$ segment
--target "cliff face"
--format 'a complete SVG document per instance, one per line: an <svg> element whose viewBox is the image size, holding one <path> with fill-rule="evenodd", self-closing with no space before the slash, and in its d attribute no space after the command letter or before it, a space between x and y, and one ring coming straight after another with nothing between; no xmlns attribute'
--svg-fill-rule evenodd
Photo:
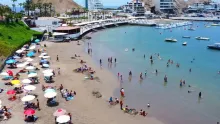
<svg viewBox="0 0 220 124"><path fill-rule="evenodd" d="M44 3L52 3L55 8L56 13L64 13L69 10L72 10L72 8L82 8L82 7L72 0L31 0L35 3L39 2Z"/></svg>

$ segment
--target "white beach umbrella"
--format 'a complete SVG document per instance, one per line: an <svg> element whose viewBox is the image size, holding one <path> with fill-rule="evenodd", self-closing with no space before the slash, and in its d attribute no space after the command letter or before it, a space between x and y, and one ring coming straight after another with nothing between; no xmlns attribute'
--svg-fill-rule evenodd
<svg viewBox="0 0 220 124"><path fill-rule="evenodd" d="M32 50L36 48L36 46L30 46L29 49Z"/></svg>
<svg viewBox="0 0 220 124"><path fill-rule="evenodd" d="M28 70L34 70L36 68L33 66L29 66L25 68Z"/></svg>
<svg viewBox="0 0 220 124"><path fill-rule="evenodd" d="M26 102L31 101L35 99L35 96L31 95L27 95L21 98L23 99L20 99L24 102Z"/></svg>
<svg viewBox="0 0 220 124"><path fill-rule="evenodd" d="M66 122L70 121L70 116L66 115L60 115L62 116L57 117L56 121L59 123L66 123Z"/></svg>
<svg viewBox="0 0 220 124"><path fill-rule="evenodd" d="M51 57L49 56L43 56L42 58L46 59Z"/></svg>
<svg viewBox="0 0 220 124"><path fill-rule="evenodd" d="M52 69L48 69L43 71L44 75L46 73L52 73L54 71Z"/></svg>
<svg viewBox="0 0 220 124"><path fill-rule="evenodd" d="M49 64L43 64L43 67L48 68L49 66Z"/></svg>
<svg viewBox="0 0 220 124"><path fill-rule="evenodd" d="M0 103L0 108L2 108L2 105Z"/></svg>
<svg viewBox="0 0 220 124"><path fill-rule="evenodd" d="M22 51L26 50L26 48L22 47L24 48L21 48Z"/></svg>
<svg viewBox="0 0 220 124"><path fill-rule="evenodd" d="M33 85L28 85L24 87L25 90L32 91L36 89L37 88Z"/></svg>
<svg viewBox="0 0 220 124"><path fill-rule="evenodd" d="M23 50L21 49L20 49L15 52L19 54L23 52Z"/></svg>
<svg viewBox="0 0 220 124"><path fill-rule="evenodd" d="M27 62L27 61L23 63L25 66L31 62Z"/></svg>
<svg viewBox="0 0 220 124"><path fill-rule="evenodd" d="M39 58L40 58L44 57L40 55Z"/></svg>
<svg viewBox="0 0 220 124"><path fill-rule="evenodd" d="M32 82L30 79L25 79L21 81L23 82L21 83L28 84Z"/></svg>
<svg viewBox="0 0 220 124"><path fill-rule="evenodd" d="M21 87L23 85L19 84L17 84L12 86L16 87Z"/></svg>
<svg viewBox="0 0 220 124"><path fill-rule="evenodd" d="M22 64L17 64L17 67L22 68L26 66L24 63L20 63Z"/></svg>
<svg viewBox="0 0 220 124"><path fill-rule="evenodd" d="M25 61L30 62L34 60L30 58Z"/></svg>
<svg viewBox="0 0 220 124"><path fill-rule="evenodd" d="M44 73L44 76L47 77L53 76L53 73Z"/></svg>
<svg viewBox="0 0 220 124"><path fill-rule="evenodd" d="M2 101L0 99L0 104L2 104Z"/></svg>
<svg viewBox="0 0 220 124"><path fill-rule="evenodd" d="M48 54L46 53L41 53L42 54L39 56L44 56Z"/></svg>
<svg viewBox="0 0 220 124"><path fill-rule="evenodd" d="M48 98L52 98L56 96L58 94L55 92L46 92L44 95L44 97Z"/></svg>
<svg viewBox="0 0 220 124"><path fill-rule="evenodd" d="M25 60L32 59L30 57L26 57L26 58L23 59Z"/></svg>
<svg viewBox="0 0 220 124"><path fill-rule="evenodd" d="M30 77L36 77L37 75L37 73L31 73L27 76Z"/></svg>
<svg viewBox="0 0 220 124"><path fill-rule="evenodd" d="M6 72L2 72L0 75L4 76L8 76L9 74Z"/></svg>

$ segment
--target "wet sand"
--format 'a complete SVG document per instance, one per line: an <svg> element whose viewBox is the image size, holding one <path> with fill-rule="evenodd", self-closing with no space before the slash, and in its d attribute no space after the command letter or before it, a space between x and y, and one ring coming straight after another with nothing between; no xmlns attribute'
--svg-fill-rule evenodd
<svg viewBox="0 0 220 124"><path fill-rule="evenodd" d="M80 44L82 45L77 45L77 42L73 42L67 43L61 43L43 42L42 44L46 43L47 47L47 52L51 57L50 64L51 62L51 68L56 70L61 67L61 75L57 75L54 79L56 83L50 84L46 84L43 79L42 69L38 72L40 80L40 84L34 85L38 88L33 92L39 95L38 98L40 102L41 111L36 110L36 114L39 118L36 123L41 124L47 123L48 124L54 124L55 122L53 112L59 108L65 109L72 114L72 122L75 124L135 124L133 123L140 124L146 123L153 124L163 124L163 123L152 117L132 116L121 111L119 105L110 107L107 101L111 95L112 96L113 92L120 84L112 73L107 70L101 68L94 64L90 56L85 53L83 49L84 44L81 40ZM50 107L46 106L46 99L43 95L44 93L41 89L41 84L47 85L58 86L63 83L64 88L70 90L76 91L76 96L74 100L68 101L61 97L59 91L56 99L59 103L59 106L55 107ZM2 101L2 105L6 105L7 107L11 107L12 118L7 121L0 123L11 124L15 123L24 124L23 103L19 100L12 102L8 101L6 96L6 92L0 94L0 98ZM94 76L100 78L100 81L92 80L85 80L85 75L81 73L76 73L72 71L81 66L80 61L81 59L85 61L87 65L96 71ZM102 94L102 98L97 98L92 95L92 90L98 90ZM40 58L36 57L33 63L38 64ZM70 59L76 54L82 56L75 59ZM0 86L8 89L12 89L12 87L4 86L2 82ZM56 56L59 55L59 62L56 61ZM36 100L32 101L36 103ZM19 79L22 80L24 77ZM24 75L22 73L21 77Z"/></svg>

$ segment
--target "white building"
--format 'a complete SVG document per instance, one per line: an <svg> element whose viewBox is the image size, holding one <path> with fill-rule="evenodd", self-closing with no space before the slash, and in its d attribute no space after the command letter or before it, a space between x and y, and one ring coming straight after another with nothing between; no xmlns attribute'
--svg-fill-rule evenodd
<svg viewBox="0 0 220 124"><path fill-rule="evenodd" d="M213 2L211 3L206 5L202 3L195 3L191 5L188 6L188 10L189 12L192 11L190 12L196 11L200 11L198 10L205 11L220 11L220 4L219 3L215 3Z"/></svg>
<svg viewBox="0 0 220 124"><path fill-rule="evenodd" d="M173 12L175 7L174 8L175 1L173 0L153 0L154 6L155 4L155 8L158 12L159 11L167 13L172 13Z"/></svg>
<svg viewBox="0 0 220 124"><path fill-rule="evenodd" d="M123 11L126 13L130 13L134 16L144 16L145 15L145 11L144 4L145 6L144 2L142 2L139 0L132 0L132 1L127 3L126 5L122 6Z"/></svg>
<svg viewBox="0 0 220 124"><path fill-rule="evenodd" d="M89 0L88 3L88 9L91 10L102 10L103 9L103 5L101 1L102 0Z"/></svg>

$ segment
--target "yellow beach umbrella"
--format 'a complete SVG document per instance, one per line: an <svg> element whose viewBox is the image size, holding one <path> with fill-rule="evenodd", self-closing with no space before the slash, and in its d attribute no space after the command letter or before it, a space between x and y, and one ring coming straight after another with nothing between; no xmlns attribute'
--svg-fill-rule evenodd
<svg viewBox="0 0 220 124"><path fill-rule="evenodd" d="M20 84L20 81L19 80L13 80L10 82L14 85L16 85Z"/></svg>

